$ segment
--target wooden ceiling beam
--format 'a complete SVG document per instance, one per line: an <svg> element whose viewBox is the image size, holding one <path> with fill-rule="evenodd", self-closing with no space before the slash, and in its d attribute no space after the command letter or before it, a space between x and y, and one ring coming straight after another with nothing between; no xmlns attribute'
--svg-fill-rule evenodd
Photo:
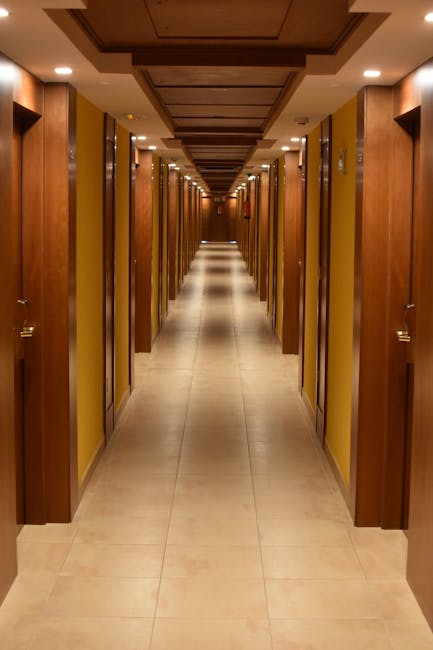
<svg viewBox="0 0 433 650"><path fill-rule="evenodd" d="M206 147L208 146L213 147L231 147L235 146L247 147L256 146L259 138L255 137L238 135L209 135L197 136L190 136L182 137L182 144L185 146L197 147L195 146Z"/></svg>
<svg viewBox="0 0 433 650"><path fill-rule="evenodd" d="M198 46L179 45L166 47L152 46L136 49L132 54L132 62L133 66L145 68L149 66L186 66L201 67L205 66L252 67L281 67L288 70L297 71L305 67L306 63L306 52L297 49L284 47L206 46Z"/></svg>
<svg viewBox="0 0 433 650"><path fill-rule="evenodd" d="M177 127L175 130L175 137L184 139L186 137L194 135L213 135L218 136L223 135L244 136L242 135L260 138L263 136L263 132L260 128L254 127L209 126L192 126L190 127Z"/></svg>

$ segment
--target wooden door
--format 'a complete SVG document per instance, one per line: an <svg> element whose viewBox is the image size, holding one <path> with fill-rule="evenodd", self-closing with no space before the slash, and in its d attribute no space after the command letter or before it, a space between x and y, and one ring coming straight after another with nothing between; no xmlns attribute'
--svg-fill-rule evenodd
<svg viewBox="0 0 433 650"><path fill-rule="evenodd" d="M12 206L12 219L13 235L12 242L14 266L13 273L14 294L16 303L15 314L14 341L14 392L15 434L16 491L17 524L22 525L26 522L25 505L25 490L24 483L25 479L24 458L24 341L20 336L21 329L25 321L28 310L28 301L23 292L23 257L22 244L23 238L22 225L22 135L23 127L22 120L18 115L14 115L13 136L13 161Z"/></svg>
<svg viewBox="0 0 433 650"><path fill-rule="evenodd" d="M331 162L331 118L330 116L321 123L321 161L320 184L320 225L319 258L318 334L317 379L316 431L320 441L323 445L326 433L326 399L328 335L329 273L330 220L330 204L331 190L330 186Z"/></svg>
<svg viewBox="0 0 433 650"><path fill-rule="evenodd" d="M114 210L115 138L115 119L105 113L104 128L104 208L103 213L104 261L104 314L103 318L104 326L104 374L105 382L104 405L105 438L107 442L114 429L114 335L114 235L115 231Z"/></svg>
<svg viewBox="0 0 433 650"><path fill-rule="evenodd" d="M305 296L306 274L306 218L307 166L308 162L307 155L307 138L302 138L301 161L301 204L300 227L300 266L299 271L300 275L299 296L299 351L298 374L298 388L301 393L304 386L304 349L305 342L304 338L305 330Z"/></svg>
<svg viewBox="0 0 433 650"><path fill-rule="evenodd" d="M382 526L407 528L409 519L410 474L412 435L413 396L416 326L416 300L415 290L418 280L418 238L420 203L419 196L420 182L420 110L416 109L398 118L394 128L394 148L395 164L392 211L390 227L390 261L389 334L388 425L384 470L385 475L382 511Z"/></svg>

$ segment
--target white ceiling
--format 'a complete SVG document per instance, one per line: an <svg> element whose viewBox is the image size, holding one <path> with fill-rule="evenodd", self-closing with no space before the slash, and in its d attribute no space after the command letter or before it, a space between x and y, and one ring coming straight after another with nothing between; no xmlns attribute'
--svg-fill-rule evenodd
<svg viewBox="0 0 433 650"><path fill-rule="evenodd" d="M275 144L269 149L258 149L249 164L257 165L271 161L279 154L281 146L289 144L290 137L305 135L326 115L333 112L351 98L366 83L361 72L367 68L380 68L383 76L376 83L393 84L409 72L433 56L433 25L424 22L424 15L433 9L433 0L355 0L350 3L352 12L390 12L389 16L360 49L338 70L338 59L330 57L328 74L316 74L316 56L308 57L306 75L279 117L264 136L268 139L276 139ZM0 0L0 5L10 10L10 17L0 20L0 51L45 81L58 81L59 77L54 73L54 66L67 65L73 68L73 75L67 79L86 97L98 107L112 114L131 132L148 136L145 145L156 145L160 154L169 161L176 161L183 166L189 163L180 149L167 149L161 139L173 137L168 128L130 73L106 74L98 72L45 13L43 9L84 8L85 2L78 0ZM300 126L293 121L300 116L309 118L307 126ZM139 115L139 120L129 121L124 116L131 113ZM125 57L125 70L129 69L129 59Z"/></svg>

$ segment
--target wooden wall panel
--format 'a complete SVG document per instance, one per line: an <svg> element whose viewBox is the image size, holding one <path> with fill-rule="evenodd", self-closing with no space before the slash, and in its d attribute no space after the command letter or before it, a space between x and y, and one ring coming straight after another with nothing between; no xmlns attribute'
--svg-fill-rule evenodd
<svg viewBox="0 0 433 650"><path fill-rule="evenodd" d="M44 324L42 331L44 403L46 406L43 413L45 445L46 514L48 522L70 522L78 503L77 466L76 376L75 260L76 256L75 223L76 218L75 195L75 118L76 98L75 91L67 84L48 84L45 88L45 158L44 171L45 177L44 198L43 318Z"/></svg>
<svg viewBox="0 0 433 650"><path fill-rule="evenodd" d="M419 102L421 106L420 157L420 186L419 281L416 293L417 315L416 330L412 449L408 544L408 580L418 600L429 623L433 627L433 517L431 496L433 492L433 446L431 406L433 399L433 303L431 298L433 279L433 223L431 215L431 189L433 185L433 89L431 83L433 62L431 61L423 67L423 75L414 74L398 91L396 106L401 105L412 107Z"/></svg>
<svg viewBox="0 0 433 650"><path fill-rule="evenodd" d="M0 293L0 308L1 312L0 325L0 479L1 483L0 496L0 601L4 598L16 574L16 508L15 499L14 406L14 299L11 282L2 282L2 289ZM0 278L9 278L13 265L11 241L12 237L11 188L12 184L12 134L13 130L12 87L3 82L0 86L0 256ZM10 63L0 54L0 64L5 65Z"/></svg>
<svg viewBox="0 0 433 650"><path fill-rule="evenodd" d="M259 218L259 226L260 230L259 243L260 267L259 286L259 294L260 300L265 301L267 297L268 259L268 254L269 244L268 240L269 236L269 173L266 171L260 175L260 195Z"/></svg>
<svg viewBox="0 0 433 650"><path fill-rule="evenodd" d="M135 334L136 352L150 352L152 341L151 319L152 315L152 248L153 240L152 161L152 152L139 150L138 155L138 166L136 170L135 181L134 235L135 273Z"/></svg>
<svg viewBox="0 0 433 650"><path fill-rule="evenodd" d="M374 368L386 369L388 362L388 334L387 321L390 187L392 162L392 88L368 87L359 94L357 169L357 194L355 236L354 348L353 361L353 376L350 507L355 524L365 526L378 526L381 522L384 438L387 424L387 372L374 372Z"/></svg>
<svg viewBox="0 0 433 650"><path fill-rule="evenodd" d="M177 292L177 280L176 275L177 263L177 256L178 254L176 236L177 232L177 220L179 207L178 204L178 192L179 174L174 170L169 170L168 193L168 264L169 300L175 300Z"/></svg>
<svg viewBox="0 0 433 650"><path fill-rule="evenodd" d="M301 232L301 215L302 197L301 172L298 167L299 155L296 151L285 155L285 195L284 218L284 278L283 317L283 334L282 347L283 353L297 354L299 346L299 308L300 286Z"/></svg>

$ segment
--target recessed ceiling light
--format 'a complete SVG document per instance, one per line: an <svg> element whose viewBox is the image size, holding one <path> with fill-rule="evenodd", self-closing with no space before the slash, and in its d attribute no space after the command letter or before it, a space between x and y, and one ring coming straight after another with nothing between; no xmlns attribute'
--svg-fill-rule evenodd
<svg viewBox="0 0 433 650"><path fill-rule="evenodd" d="M300 142L300 138L298 137L292 137L291 140L291 142L296 142L294 143Z"/></svg>
<svg viewBox="0 0 433 650"><path fill-rule="evenodd" d="M56 67L54 71L55 71L56 74L61 75L71 75L72 73L72 68L68 67Z"/></svg>
<svg viewBox="0 0 433 650"><path fill-rule="evenodd" d="M157 149L158 148L154 145L151 145L147 148L152 151L153 151Z"/></svg>
<svg viewBox="0 0 433 650"><path fill-rule="evenodd" d="M367 78L377 78L381 76L381 71L377 70L366 70L363 72L363 76Z"/></svg>
<svg viewBox="0 0 433 650"><path fill-rule="evenodd" d="M265 169L267 169L271 166L268 164L262 164L262 168Z"/></svg>
<svg viewBox="0 0 433 650"><path fill-rule="evenodd" d="M174 168L176 171L180 171L180 167L179 166L175 166Z"/></svg>
<svg viewBox="0 0 433 650"><path fill-rule="evenodd" d="M427 22L433 22L433 12L432 12L425 14L424 20Z"/></svg>
<svg viewBox="0 0 433 650"><path fill-rule="evenodd" d="M9 16L9 11L5 8L0 8L0 18L4 18Z"/></svg>
<svg viewBox="0 0 433 650"><path fill-rule="evenodd" d="M137 140L142 141L143 141L147 140L147 136L141 135L139 136L137 136Z"/></svg>
<svg viewBox="0 0 433 650"><path fill-rule="evenodd" d="M281 149L283 151L289 151L290 149L290 147L288 146L282 146Z"/></svg>
<svg viewBox="0 0 433 650"><path fill-rule="evenodd" d="M184 178L189 181L190 179L191 181L191 177L189 175L185 175L185 177Z"/></svg>

